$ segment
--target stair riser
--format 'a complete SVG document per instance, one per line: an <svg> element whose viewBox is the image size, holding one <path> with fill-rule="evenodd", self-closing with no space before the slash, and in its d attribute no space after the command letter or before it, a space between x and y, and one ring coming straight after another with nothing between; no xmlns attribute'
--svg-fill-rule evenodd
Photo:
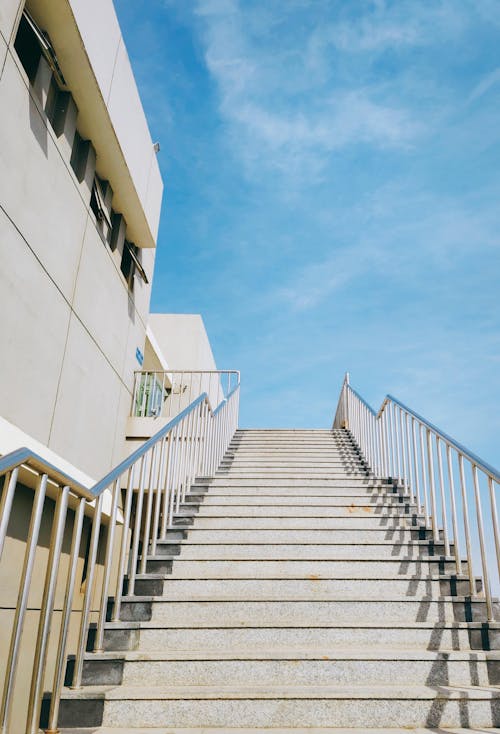
<svg viewBox="0 0 500 734"><path fill-rule="evenodd" d="M343 489L339 494L348 494L352 489L352 494L358 494L360 488L377 488L381 486L379 482L375 483L373 479L362 476L345 476L341 478L322 477L310 478L310 475L305 475L301 478L293 477L278 477L270 478L266 475L258 476L254 472L250 475L238 477L234 476L228 477L220 476L208 482L209 488L214 487L218 489L224 487L236 488L245 487L252 487L258 490L273 488L291 489L297 487L321 490ZM269 490L262 493L269 494Z"/></svg>
<svg viewBox="0 0 500 734"><path fill-rule="evenodd" d="M194 701L190 700L174 701L109 701L105 702L103 724L110 726L129 726L152 727L166 721L171 726L225 727L229 722L238 722L240 727L270 727L285 726L298 727L331 726L334 721L336 727L369 727L386 729L399 726L403 721L407 727L429 726L433 727L460 726L466 721L468 725L477 727L498 726L500 722L500 707L497 702L484 701L406 700L268 700L234 700Z"/></svg>
<svg viewBox="0 0 500 734"><path fill-rule="evenodd" d="M156 685L192 685L201 686L210 685L221 686L226 684L255 686L270 685L396 685L404 681L406 685L426 684L430 686L449 685L487 685L491 683L486 662L455 661L355 660L298 660L223 660L126 662L123 671L123 684L145 686L153 679ZM108 680L102 672L95 670L100 664L94 663L94 675L88 670L83 684L115 685L120 682L110 674ZM111 666L106 661L100 667L108 667L111 674Z"/></svg>
<svg viewBox="0 0 500 734"><path fill-rule="evenodd" d="M113 647L111 637L106 649L136 649L146 652L156 652L160 649L171 650L216 650L236 648L268 651L272 647L284 647L290 650L297 648L310 646L325 649L331 646L348 647L353 650L369 647L386 651L392 648L418 648L424 650L434 650L445 649L470 650L468 631L464 629L420 629L395 627L391 628L327 628L282 628L214 629L192 628L179 630L171 629L142 629L127 642L127 647ZM123 644L126 640L124 635L116 639L116 644Z"/></svg>

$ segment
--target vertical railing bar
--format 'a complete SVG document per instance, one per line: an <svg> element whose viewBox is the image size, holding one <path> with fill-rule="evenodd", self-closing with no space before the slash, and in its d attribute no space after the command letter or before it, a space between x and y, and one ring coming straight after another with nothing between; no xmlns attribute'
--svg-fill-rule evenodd
<svg viewBox="0 0 500 734"><path fill-rule="evenodd" d="M402 463L403 483L405 494L408 490L409 486L407 468L406 456L405 433L403 427L403 412L401 408L399 408L399 431L401 438L401 453Z"/></svg>
<svg viewBox="0 0 500 734"><path fill-rule="evenodd" d="M33 734L37 734L42 701L43 685L47 659L47 650L53 613L55 590L57 581L70 490L68 486L64 486L59 492L57 497L49 544L49 549L43 593L33 663L33 668L28 706L26 730Z"/></svg>
<svg viewBox="0 0 500 734"><path fill-rule="evenodd" d="M490 622L494 621L494 616L490 585L488 564L487 560L485 543L483 517L479 487L478 473L477 464L472 464L472 471L476 510L476 516L479 539L480 553L481 557L482 573L483 589L485 596L487 615L487 621Z"/></svg>
<svg viewBox="0 0 500 734"><path fill-rule="evenodd" d="M438 543L440 538L439 533L439 529L437 517L437 509L435 488L434 465L433 456L432 435L430 429L426 429L427 462L428 466L429 488L430 492L432 516L431 520L432 520L431 524L434 543Z"/></svg>
<svg viewBox="0 0 500 734"><path fill-rule="evenodd" d="M137 462L128 469L128 477L125 498L125 504L123 513L124 517L123 523L116 582L115 595L111 620L113 622L118 622L120 618L121 604L127 557L127 553L129 546L129 540L128 536L129 532L132 500L134 488L133 486L134 480L134 474Z"/></svg>
<svg viewBox="0 0 500 734"><path fill-rule="evenodd" d="M165 540L167 532L169 505L169 500L171 489L172 460L173 446L173 432L171 429L166 438L168 443L164 484L162 510L162 516L160 536L162 540Z"/></svg>
<svg viewBox="0 0 500 734"><path fill-rule="evenodd" d="M162 488L163 484L162 479L164 470L165 458L165 449L166 439L162 437L160 445L160 459L158 463L158 468L154 501L153 525L151 535L151 555L156 555L158 537L159 531L160 515L162 495Z"/></svg>
<svg viewBox="0 0 500 734"><path fill-rule="evenodd" d="M418 458L418 454L416 436L416 425L414 417L412 416L411 420L412 444L413 462L415 481L416 498L417 510L417 514L420 514L422 510L421 496L420 491L420 482L419 475Z"/></svg>
<svg viewBox="0 0 500 734"><path fill-rule="evenodd" d="M5 475L2 496L0 503L0 559L2 556L3 550L9 522L19 473L19 467L15 467L13 470Z"/></svg>
<svg viewBox="0 0 500 734"><path fill-rule="evenodd" d="M153 498L155 490L155 477L157 461L158 444L155 444L148 453L151 455L150 461L147 499L144 522L143 537L139 570L139 574L145 574L146 568L147 556L149 552L149 547L151 524L151 518L153 503Z"/></svg>
<svg viewBox="0 0 500 734"><path fill-rule="evenodd" d="M145 477L146 468L145 455L140 458L139 483L136 502L135 513L134 528L132 537L131 550L129 556L129 564L127 590L127 595L132 596L135 590L135 581L137 573L137 561L138 557L143 506Z"/></svg>
<svg viewBox="0 0 500 734"><path fill-rule="evenodd" d="M420 452L420 458L422 479L423 491L425 522L426 528L428 528L430 524L428 489L427 474L425 464L425 454L423 434L425 429L419 421L418 428L419 426Z"/></svg>
<svg viewBox="0 0 500 734"><path fill-rule="evenodd" d="M441 441L438 435L436 438L436 450L438 462L438 472L440 488L440 493L442 508L443 539L444 541L444 552L447 557L450 555L450 546L448 533L447 512L445 493L444 478L442 460Z"/></svg>
<svg viewBox="0 0 500 734"><path fill-rule="evenodd" d="M100 603L97 622L94 644L94 653L103 651L104 632L108 603L108 595L111 572L111 567L113 552L114 537L116 526L116 518L121 476L113 484L111 500L111 509L107 531L103 572Z"/></svg>
<svg viewBox="0 0 500 734"><path fill-rule="evenodd" d="M82 609L79 633L74 665L74 670L71 688L76 689L81 687L84 658L86 647L88 631L88 622L93 591L93 584L101 525L101 515L104 492L96 498L91 534L87 568L86 586Z"/></svg>
<svg viewBox="0 0 500 734"><path fill-rule="evenodd" d="M44 474L39 477L33 503L20 583L6 666L2 699L0 707L0 725L2 734L7 734L13 690L19 656L19 649L29 593L42 515L48 476Z"/></svg>
<svg viewBox="0 0 500 734"><path fill-rule="evenodd" d="M474 575L472 555L468 507L467 488L464 471L463 456L460 452L458 455L459 463L459 470L462 499L462 508L466 549L468 572L469 579L472 596L477 596L477 592Z"/></svg>
<svg viewBox="0 0 500 734"><path fill-rule="evenodd" d="M446 444L446 449L449 485L450 491L450 499L452 518L455 564L457 576L462 574L462 566L460 545L457 514L454 481L452 462L451 451L450 445Z"/></svg>
<svg viewBox="0 0 500 734"><path fill-rule="evenodd" d="M57 653L55 663L48 722L47 734L56 734L58 730L57 726L61 694L65 674L67 641L73 605L73 599L78 567L80 547L86 502L82 497L75 512L69 560L69 565L64 597Z"/></svg>

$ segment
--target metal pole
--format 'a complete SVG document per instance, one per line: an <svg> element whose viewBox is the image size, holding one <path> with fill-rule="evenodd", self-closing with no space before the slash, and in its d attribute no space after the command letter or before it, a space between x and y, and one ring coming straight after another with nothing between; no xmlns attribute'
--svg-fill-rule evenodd
<svg viewBox="0 0 500 734"><path fill-rule="evenodd" d="M468 572L472 596L477 596L473 566L471 547L471 543L469 522L468 505L467 490L464 472L463 459L463 455L459 453L458 455L459 461L459 469L462 498L462 506L464 529L466 544L466 549Z"/></svg>
<svg viewBox="0 0 500 734"><path fill-rule="evenodd" d="M55 667L47 729L45 734L58 734L58 719L60 700L66 665L66 651L67 639L73 604L73 598L78 566L80 545L83 525L86 500L81 498L75 513L69 561L69 566L64 598L58 647L56 658Z"/></svg>
<svg viewBox="0 0 500 734"><path fill-rule="evenodd" d="M17 666L19 659L19 650L31 581L42 515L48 476L44 473L38 481L34 499L27 539L20 585L16 607L9 651L7 659L3 693L0 709L0 724L2 734L8 734L8 725L14 684Z"/></svg>
<svg viewBox="0 0 500 734"><path fill-rule="evenodd" d="M448 475L450 491L450 499L452 518L454 549L456 572L458 575L462 575L462 565L457 517L455 491L450 444L448 443L446 447L447 461Z"/></svg>
<svg viewBox="0 0 500 734"><path fill-rule="evenodd" d="M69 487L65 486L59 493L56 504L50 540L45 580L34 657L26 727L30 734L34 734L38 732L43 689L43 682L47 659L46 655L52 620L56 584L58 575L62 544L64 533L69 493Z"/></svg>
<svg viewBox="0 0 500 734"><path fill-rule="evenodd" d="M19 467L15 467L12 472L5 475L3 489L2 497L0 501L0 558L2 557L3 549L7 532L14 496L18 478Z"/></svg>
<svg viewBox="0 0 500 734"><path fill-rule="evenodd" d="M108 592L110 579L116 519L119 489L120 489L120 477L113 483L111 513L107 529L107 533L102 585L100 606L98 618L94 646L94 652L103 652L104 630L108 601Z"/></svg>
<svg viewBox="0 0 500 734"><path fill-rule="evenodd" d="M488 623L494 621L493 605L492 601L488 567L485 544L483 520L478 477L477 465L473 464L472 469L473 481L476 509L476 515L479 539L480 550L482 567L483 583L486 602L487 616ZM475 587L475 579L474 584Z"/></svg>
<svg viewBox="0 0 500 734"><path fill-rule="evenodd" d="M85 651L86 647L88 632L88 621L93 590L93 581L94 577L101 524L101 517L103 498L103 492L96 499L96 503L94 511L87 568L86 586L81 616L79 635L75 658L73 679L71 688L76 689L81 688L81 684Z"/></svg>
<svg viewBox="0 0 500 734"><path fill-rule="evenodd" d="M115 595L111 620L113 622L118 622L120 618L121 602L123 591L127 552L129 547L129 533L131 509L133 490L134 471L136 463L129 468L124 511L124 517L121 540L116 582Z"/></svg>

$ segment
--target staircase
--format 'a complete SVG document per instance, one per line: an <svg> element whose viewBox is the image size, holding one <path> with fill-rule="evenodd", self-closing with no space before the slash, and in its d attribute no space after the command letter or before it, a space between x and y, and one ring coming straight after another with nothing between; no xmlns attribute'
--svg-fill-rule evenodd
<svg viewBox="0 0 500 734"><path fill-rule="evenodd" d="M484 602L480 596L471 603L468 576L453 576L453 556L444 556L443 546L431 538L404 488L372 476L348 430L238 430L214 478L195 481L165 541L158 541L155 555L147 557L146 574L137 576L136 595L122 598L121 621L105 624L105 652L86 654L81 690L63 690L59 719L61 731L124 732L184 732L331 731L342 729L406 731L413 728L439 727L439 732L466 728L482 732L500 724L500 702L498 653L482 649L493 642L484 632Z"/></svg>

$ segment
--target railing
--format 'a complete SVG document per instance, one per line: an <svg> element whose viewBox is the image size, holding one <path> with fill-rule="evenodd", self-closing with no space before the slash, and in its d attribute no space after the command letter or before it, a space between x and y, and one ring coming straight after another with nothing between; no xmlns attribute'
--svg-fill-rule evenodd
<svg viewBox="0 0 500 734"><path fill-rule="evenodd" d="M238 371L230 370L171 370L167 371L137 371L134 375L134 385L131 415L135 417L168 417L176 415L196 397L205 391L213 405L219 405L222 400L228 396L240 381L240 375Z"/></svg>
<svg viewBox="0 0 500 734"><path fill-rule="evenodd" d="M239 391L239 382L213 411L206 392L202 394L129 457L89 490L25 448L0 459L0 477L4 478L0 507L0 561L10 564L14 555L2 555L6 542L10 542L9 523L15 520L16 501L23 492L31 496L31 512L8 652L0 660L6 662L0 709L0 732L21 731L21 727L9 729L14 697L14 689L29 600L35 595L33 569L40 561L36 555L42 519L53 511L43 507L52 496L55 500L40 609L30 691L24 703L26 714L25 732L32 734L38 731L43 692L50 691L50 707L47 732L56 732L60 697L65 675L69 636L71 628L75 658L71 687L80 688L90 622L96 622L93 650L102 651L106 618L109 613L112 621L119 621L125 582L128 596L134 594L137 575L146 573L147 556L155 554L158 541L165 538L195 477L214 474L237 427ZM62 602L57 612L60 618L56 635L50 636L56 595ZM103 499L107 489L111 494L109 516L103 516ZM49 646L51 654L51 671L46 672ZM84 576L82 595L76 581ZM74 627L75 610L79 616L78 630ZM35 483L34 494L24 488ZM83 560L81 550L86 544L87 549Z"/></svg>
<svg viewBox="0 0 500 734"><path fill-rule="evenodd" d="M411 497L427 528L431 530L433 541L443 545L445 557L453 554L457 575L463 575L463 553L464 551L472 599L484 595L488 621L496 619L491 588L498 589L500 580L500 537L495 493L500 484L500 473L431 423L391 395L387 395L377 414L350 385L347 373L340 394L333 427L349 429L363 452L375 475L396 480ZM476 569L481 571L482 587L478 588Z"/></svg>

